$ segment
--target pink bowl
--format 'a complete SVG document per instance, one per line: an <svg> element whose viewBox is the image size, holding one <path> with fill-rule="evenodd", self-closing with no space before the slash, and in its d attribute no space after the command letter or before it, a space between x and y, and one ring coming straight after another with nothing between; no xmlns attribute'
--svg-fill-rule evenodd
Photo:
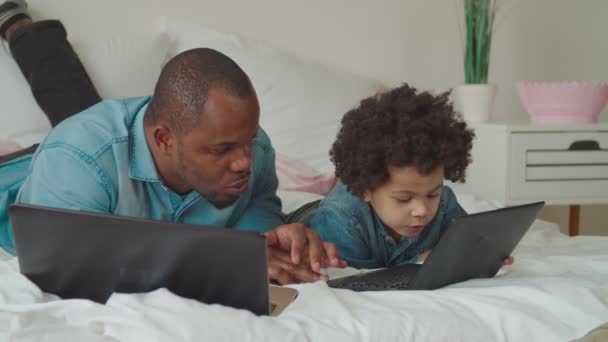
<svg viewBox="0 0 608 342"><path fill-rule="evenodd" d="M531 123L536 124L557 124L555 125L590 123L597 123L598 116L608 102L608 83L570 82L517 82L517 89L521 103L530 115Z"/></svg>

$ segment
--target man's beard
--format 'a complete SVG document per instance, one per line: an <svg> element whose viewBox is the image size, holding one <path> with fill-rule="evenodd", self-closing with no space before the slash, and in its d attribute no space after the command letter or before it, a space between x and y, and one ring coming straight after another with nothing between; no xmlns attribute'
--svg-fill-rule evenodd
<svg viewBox="0 0 608 342"><path fill-rule="evenodd" d="M233 204L238 200L240 196L236 197L235 198L223 201L218 201L217 198L219 196L217 192L211 192L211 193L204 195L201 194L204 198L216 208L219 209L223 209Z"/></svg>
<svg viewBox="0 0 608 342"><path fill-rule="evenodd" d="M221 201L219 200L220 194L218 191L212 191L207 193L203 193L198 190L192 182L189 182L187 175L189 169L184 161L183 149L183 145L179 142L179 150L177 155L179 159L176 164L179 165L179 176L182 180L184 182L190 186L192 190L197 192L216 208L219 209L223 209L230 206L236 202L241 196L238 196ZM249 176L251 172L250 171L245 173L246 174L242 177Z"/></svg>

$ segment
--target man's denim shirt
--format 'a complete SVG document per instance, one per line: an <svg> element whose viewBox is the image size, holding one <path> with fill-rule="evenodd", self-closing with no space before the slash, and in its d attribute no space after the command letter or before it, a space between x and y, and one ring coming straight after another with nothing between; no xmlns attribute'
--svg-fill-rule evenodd
<svg viewBox="0 0 608 342"><path fill-rule="evenodd" d="M278 182L275 170L275 154L268 137L260 128L253 142L252 170L248 189L234 204L222 209L216 208L198 193L194 191L182 197L165 186L157 170L144 135L143 119L150 97L104 101L66 120L54 128L28 163L27 158L0 166L0 246L10 252L15 253L12 232L6 212L7 206L12 202L68 209L144 218L163 221L192 223L257 231L268 231L283 223L281 212L281 203L276 194ZM10 180L10 184L2 184L5 178Z"/></svg>
<svg viewBox="0 0 608 342"><path fill-rule="evenodd" d="M395 241L387 232L383 224L371 206L360 198L348 192L344 184L339 183L320 204L318 209L308 224L318 232L323 240L335 243L341 256L352 268L369 269L388 267L405 263L417 263L419 254L434 247L452 219L467 214L458 203L453 191L449 187L444 186L441 195L438 211L429 225L417 237L404 237L399 241Z"/></svg>

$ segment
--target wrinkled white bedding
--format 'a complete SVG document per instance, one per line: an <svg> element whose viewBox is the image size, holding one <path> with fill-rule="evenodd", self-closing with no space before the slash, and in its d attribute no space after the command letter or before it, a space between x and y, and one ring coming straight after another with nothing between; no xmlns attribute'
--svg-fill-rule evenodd
<svg viewBox="0 0 608 342"><path fill-rule="evenodd" d="M23 341L184 341L202 340L261 341L523 341L567 341L581 336L608 319L608 237L568 237L560 233L555 225L537 220L515 251L515 264L504 268L494 279L474 280L435 291L413 291L362 293L330 289L322 282L296 286L301 293L279 318L257 317L243 311L215 305L207 305L178 297L165 290L139 295L115 294L105 306L82 300L61 300L45 294L18 273L16 259L0 261L0 340ZM492 205L459 196L460 201L468 211L488 210ZM314 199L313 195L281 193L285 203L294 206L301 201Z"/></svg>

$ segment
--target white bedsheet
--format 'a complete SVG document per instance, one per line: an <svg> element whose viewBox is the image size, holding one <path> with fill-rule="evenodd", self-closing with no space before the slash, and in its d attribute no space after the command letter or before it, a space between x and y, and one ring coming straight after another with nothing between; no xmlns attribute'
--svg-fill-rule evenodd
<svg viewBox="0 0 608 342"><path fill-rule="evenodd" d="M18 273L16 259L0 261L0 340L23 341L259 341L544 341L567 341L581 336L608 319L608 237L584 237L570 238L560 233L555 225L537 220L515 251L515 264L502 269L497 278L470 281L435 291L361 293L331 289L321 282L296 286L301 293L279 318L257 317L245 311L214 305L207 305L178 297L165 290L137 295L115 294L105 306L82 300L60 300L45 294Z"/></svg>

